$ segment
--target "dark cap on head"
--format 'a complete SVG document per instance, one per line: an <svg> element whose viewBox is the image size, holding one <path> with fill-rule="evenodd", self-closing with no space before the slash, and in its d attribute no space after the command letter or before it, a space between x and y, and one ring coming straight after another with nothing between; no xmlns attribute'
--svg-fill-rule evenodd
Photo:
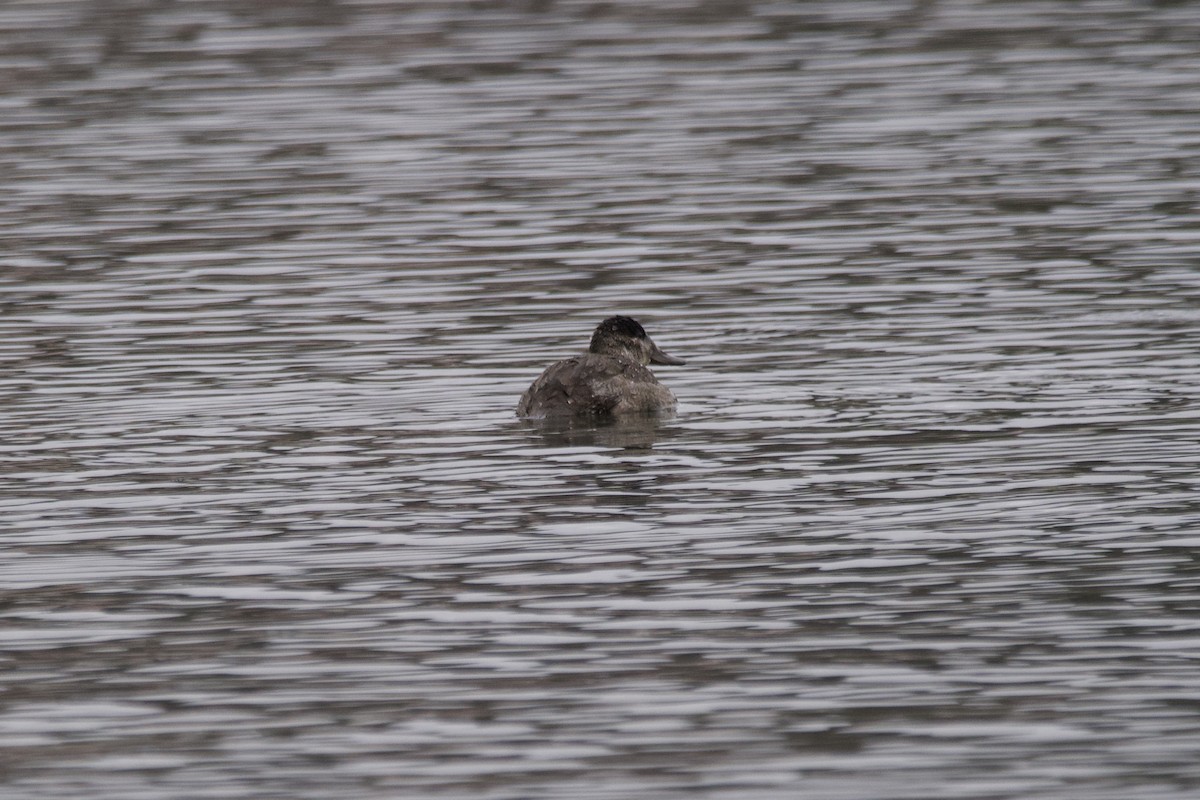
<svg viewBox="0 0 1200 800"><path fill-rule="evenodd" d="M641 325L635 320L629 317L617 315L606 319L597 326L591 339L589 348L590 352L602 352L615 346L620 347L619 342L630 339L643 340L647 338L647 334Z"/></svg>
<svg viewBox="0 0 1200 800"><path fill-rule="evenodd" d="M646 339L646 333L643 327L635 320L626 316L617 315L606 319L597 326L594 336L614 335L625 336L638 339Z"/></svg>

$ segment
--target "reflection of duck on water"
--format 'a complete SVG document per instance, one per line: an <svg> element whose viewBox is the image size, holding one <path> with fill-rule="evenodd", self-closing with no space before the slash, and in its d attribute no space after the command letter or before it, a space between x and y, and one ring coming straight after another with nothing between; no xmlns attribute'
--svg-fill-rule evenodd
<svg viewBox="0 0 1200 800"><path fill-rule="evenodd" d="M674 394L659 382L647 367L649 363L679 365L685 361L669 355L659 348L635 319L615 315L601 322L594 332L587 353L561 361L547 368L522 396L516 413L523 417L572 416L601 416L671 412L677 403Z"/></svg>

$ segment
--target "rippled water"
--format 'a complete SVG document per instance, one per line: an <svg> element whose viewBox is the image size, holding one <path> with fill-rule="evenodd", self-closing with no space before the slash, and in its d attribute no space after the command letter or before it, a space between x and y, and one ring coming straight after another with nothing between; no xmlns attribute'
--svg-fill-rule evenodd
<svg viewBox="0 0 1200 800"><path fill-rule="evenodd" d="M282 4L14 0L1 5L0 254L0 614L0 780L5 798L645 798L831 799L1190 798L1200 789L1200 570L1200 17L1188 3L1082 2L302 2ZM514 419L515 399L546 364L582 347L596 321L629 312L688 366L656 370L681 399L675 420L543 428Z"/></svg>

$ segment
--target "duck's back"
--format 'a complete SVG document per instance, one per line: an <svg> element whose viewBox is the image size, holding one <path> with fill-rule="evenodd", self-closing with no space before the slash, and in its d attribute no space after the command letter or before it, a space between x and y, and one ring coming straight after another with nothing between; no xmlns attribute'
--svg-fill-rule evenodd
<svg viewBox="0 0 1200 800"><path fill-rule="evenodd" d="M632 361L607 355L587 353L558 362L547 369L521 397L517 410L518 415L533 417L572 415L604 415L672 410L675 405L675 397L668 389L660 384L649 369Z"/></svg>

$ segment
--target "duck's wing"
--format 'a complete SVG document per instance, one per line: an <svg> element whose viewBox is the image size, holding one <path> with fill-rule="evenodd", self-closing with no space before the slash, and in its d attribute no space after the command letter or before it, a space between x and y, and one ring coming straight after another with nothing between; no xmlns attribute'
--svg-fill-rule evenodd
<svg viewBox="0 0 1200 800"><path fill-rule="evenodd" d="M625 373L632 365L627 362L591 354L587 354L563 360L549 367L530 387L522 397L517 410L520 416L543 416L549 414L592 414L601 415L610 413L620 400L620 394L612 379Z"/></svg>

